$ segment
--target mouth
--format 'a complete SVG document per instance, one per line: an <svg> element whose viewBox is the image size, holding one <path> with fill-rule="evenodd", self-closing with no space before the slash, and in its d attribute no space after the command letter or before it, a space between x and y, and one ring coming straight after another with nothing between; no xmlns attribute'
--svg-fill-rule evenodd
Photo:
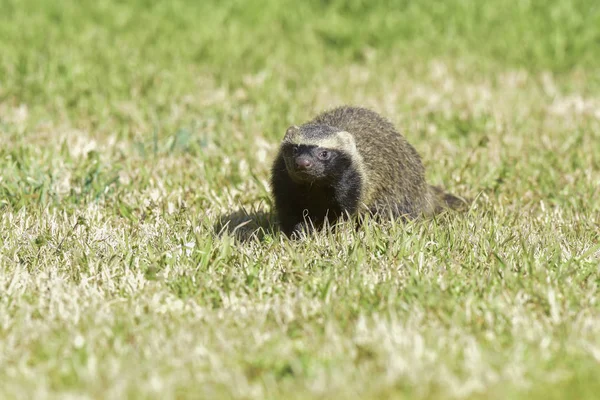
<svg viewBox="0 0 600 400"><path fill-rule="evenodd" d="M309 172L311 171L301 170L294 170L293 173L296 177L301 178L305 180L310 180L315 179L314 175Z"/></svg>
<svg viewBox="0 0 600 400"><path fill-rule="evenodd" d="M311 171L305 170L294 169L290 171L289 175L295 180L302 183L313 182L317 180L317 178Z"/></svg>

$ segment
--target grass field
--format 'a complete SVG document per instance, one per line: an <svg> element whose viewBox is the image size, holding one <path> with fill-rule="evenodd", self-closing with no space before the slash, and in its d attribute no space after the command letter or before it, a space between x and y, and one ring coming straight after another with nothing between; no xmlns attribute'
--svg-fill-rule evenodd
<svg viewBox="0 0 600 400"><path fill-rule="evenodd" d="M600 7L596 0L298 1L258 0L238 1L0 0L0 399L50 398L423 399L596 399L600 390ZM268 183L270 164L287 125L302 123L324 109L343 104L363 105L389 117L424 157L428 181L475 200L469 213L404 224L367 224L356 232L352 227L299 242L288 242L276 229Z"/></svg>

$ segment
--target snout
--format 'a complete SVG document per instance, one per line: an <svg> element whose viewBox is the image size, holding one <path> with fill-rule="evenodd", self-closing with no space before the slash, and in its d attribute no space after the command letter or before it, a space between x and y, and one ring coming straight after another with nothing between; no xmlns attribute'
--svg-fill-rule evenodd
<svg viewBox="0 0 600 400"><path fill-rule="evenodd" d="M295 181L299 183L313 182L319 178L319 166L311 156L306 154L299 154L286 159L286 166L290 177Z"/></svg>
<svg viewBox="0 0 600 400"><path fill-rule="evenodd" d="M297 169L303 171L301 170L306 170L311 168L312 166L312 161L307 157L303 156L299 156L295 158L295 164Z"/></svg>

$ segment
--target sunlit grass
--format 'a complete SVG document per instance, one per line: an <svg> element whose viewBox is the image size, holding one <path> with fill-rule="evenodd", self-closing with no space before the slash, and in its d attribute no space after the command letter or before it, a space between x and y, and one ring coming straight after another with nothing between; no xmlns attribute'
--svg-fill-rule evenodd
<svg viewBox="0 0 600 400"><path fill-rule="evenodd" d="M600 102L597 41L600 11L594 2L387 2L159 2L53 2L0 0L0 397L183 398L596 398L600 387L600 309L598 303L600 251ZM362 104L390 118L424 157L428 181L475 200L468 213L408 223L377 224L368 220L358 231L352 226L292 243L278 233L268 186L270 165L285 128L338 104Z"/></svg>

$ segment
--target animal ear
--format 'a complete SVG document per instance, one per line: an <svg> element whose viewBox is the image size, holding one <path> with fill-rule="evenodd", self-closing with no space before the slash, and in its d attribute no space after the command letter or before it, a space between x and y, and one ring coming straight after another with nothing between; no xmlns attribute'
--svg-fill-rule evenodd
<svg viewBox="0 0 600 400"><path fill-rule="evenodd" d="M296 137L299 131L299 127L295 125L291 125L286 131L286 133L284 139L288 141L292 141L294 137Z"/></svg>

